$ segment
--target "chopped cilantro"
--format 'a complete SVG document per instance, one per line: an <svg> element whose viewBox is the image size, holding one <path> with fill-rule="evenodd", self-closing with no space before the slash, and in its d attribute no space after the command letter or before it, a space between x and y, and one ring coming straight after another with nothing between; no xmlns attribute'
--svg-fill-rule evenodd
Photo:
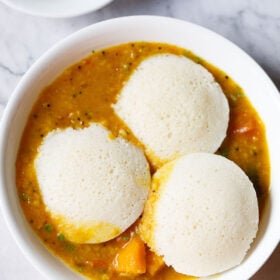
<svg viewBox="0 0 280 280"><path fill-rule="evenodd" d="M65 243L65 248L71 252L72 252L76 249L75 248L72 244L67 243L66 245Z"/></svg>
<svg viewBox="0 0 280 280"><path fill-rule="evenodd" d="M59 235L57 236L60 241L65 241L65 236L64 235L60 233L61 234L57 234Z"/></svg>
<svg viewBox="0 0 280 280"><path fill-rule="evenodd" d="M222 151L221 149L221 155L225 157L227 157L229 155L229 151L227 149L223 149Z"/></svg>
<svg viewBox="0 0 280 280"><path fill-rule="evenodd" d="M122 240L126 240L126 241L130 239L128 238L130 237L126 236L121 237L124 239Z"/></svg>
<svg viewBox="0 0 280 280"><path fill-rule="evenodd" d="M51 224L46 224L45 227L45 231L50 233L51 232L53 228Z"/></svg>

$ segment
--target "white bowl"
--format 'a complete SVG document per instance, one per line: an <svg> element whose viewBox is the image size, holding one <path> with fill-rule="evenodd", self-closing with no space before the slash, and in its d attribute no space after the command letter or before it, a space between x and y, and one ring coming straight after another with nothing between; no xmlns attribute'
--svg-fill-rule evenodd
<svg viewBox="0 0 280 280"><path fill-rule="evenodd" d="M280 175L279 171L280 161L280 132L279 128L280 112L280 98L277 90L269 78L253 59L232 43L220 36L204 28L187 22L169 18L150 16L134 16L114 19L95 24L79 31L64 40L52 48L35 63L24 76L14 92L4 113L0 134L0 169L1 177L0 200L4 217L13 236L25 255L48 279L76 279L80 277L69 269L46 249L35 235L25 219L19 203L15 183L15 162L20 139L28 116L33 104L43 87L51 83L61 71L75 62L88 55L91 51L126 42L143 41L167 42L190 50L226 72L242 87L266 125L267 138L270 152L271 172L270 198L264 211L257 238L250 253L241 265L218 276L223 279L248 279L262 266L279 242L280 232L279 216L280 212Z"/></svg>
<svg viewBox="0 0 280 280"><path fill-rule="evenodd" d="M100 9L114 0L0 0L7 5L12 8L28 14L39 16L55 18L62 18L73 17L85 14Z"/></svg>

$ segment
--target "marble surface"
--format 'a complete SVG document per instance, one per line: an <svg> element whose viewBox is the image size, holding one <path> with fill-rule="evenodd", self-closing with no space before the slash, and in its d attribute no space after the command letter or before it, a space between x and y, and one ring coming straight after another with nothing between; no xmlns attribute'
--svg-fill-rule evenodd
<svg viewBox="0 0 280 280"><path fill-rule="evenodd" d="M213 30L234 42L252 56L265 70L280 90L280 0L237 0L233 1L223 0L116 0L108 6L94 13L70 19L49 19L25 15L11 9L0 3L0 115L1 115L17 83L34 61L49 48L54 44L69 34L83 27L102 20L115 17L139 14L147 14L168 16L186 20L199 24ZM11 237L4 223L0 212L0 280L7 280L44 279L24 257ZM280 245L265 265L252 279L257 280L265 279L269 280L280 279Z"/></svg>

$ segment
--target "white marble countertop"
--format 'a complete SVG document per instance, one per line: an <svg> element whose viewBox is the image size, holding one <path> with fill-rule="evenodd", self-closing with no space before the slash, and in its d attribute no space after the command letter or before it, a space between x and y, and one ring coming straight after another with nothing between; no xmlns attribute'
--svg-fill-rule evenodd
<svg viewBox="0 0 280 280"><path fill-rule="evenodd" d="M83 27L102 20L115 17L139 14L148 14L174 17L190 21L201 25L213 30L234 42L252 56L265 70L280 90L280 0L237 0L233 1L223 0L116 0L108 6L94 13L70 19L48 19L25 15L10 9L0 2L0 115L1 115L15 87L22 76L36 59L54 44L69 34ZM11 237L4 223L0 212L0 280L44 279L25 258ZM252 279L257 280L264 279L269 280L280 279L280 245L266 264Z"/></svg>

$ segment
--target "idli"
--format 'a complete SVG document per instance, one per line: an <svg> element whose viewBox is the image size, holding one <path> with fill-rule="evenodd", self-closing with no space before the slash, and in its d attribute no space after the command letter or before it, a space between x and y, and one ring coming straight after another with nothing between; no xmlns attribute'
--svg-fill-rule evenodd
<svg viewBox="0 0 280 280"><path fill-rule="evenodd" d="M133 145L122 138L113 138L109 131L100 125L92 124L89 128L77 129L68 128L64 130L57 129L46 136L39 148L37 157L35 161L35 167L37 178L44 202L58 230L70 241L78 243L99 243L112 239L124 231L135 222L142 212L150 184L150 173L148 163L141 149Z"/></svg>
<svg viewBox="0 0 280 280"><path fill-rule="evenodd" d="M225 138L229 119L229 108L227 100L222 90L210 72L200 65L185 57L171 54L161 54L152 56L141 63L124 86L118 97L117 102L113 106L116 113L127 125L138 139L145 147L146 153L153 164L158 167L163 163L171 160L181 155L194 152L215 152Z"/></svg>
<svg viewBox="0 0 280 280"><path fill-rule="evenodd" d="M201 277L218 273L229 269L241 263L257 233L259 217L257 197L253 185L243 171L233 162L221 156L204 153L197 153L187 155L165 165L154 174L151 190L145 207L140 229L140 233L142 237L156 254L163 257L166 264L173 267L177 272L189 275Z"/></svg>

